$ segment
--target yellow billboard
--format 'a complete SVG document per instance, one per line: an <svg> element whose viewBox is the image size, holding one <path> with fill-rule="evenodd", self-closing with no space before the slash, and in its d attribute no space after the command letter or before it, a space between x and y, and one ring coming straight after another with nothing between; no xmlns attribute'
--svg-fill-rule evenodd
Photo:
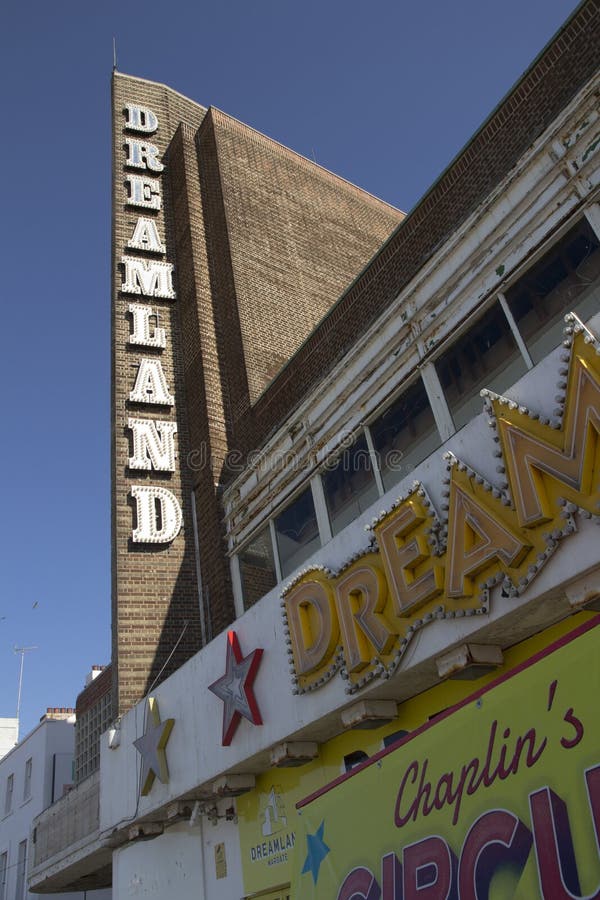
<svg viewBox="0 0 600 900"><path fill-rule="evenodd" d="M401 741L298 804L291 897L297 900L507 900L600 898L600 616L555 643L509 675L489 685Z"/></svg>

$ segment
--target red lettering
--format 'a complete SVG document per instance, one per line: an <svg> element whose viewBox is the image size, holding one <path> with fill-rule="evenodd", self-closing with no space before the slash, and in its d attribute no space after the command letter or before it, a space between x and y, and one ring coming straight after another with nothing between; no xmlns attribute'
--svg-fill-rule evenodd
<svg viewBox="0 0 600 900"><path fill-rule="evenodd" d="M457 824L463 797L464 790L468 775L470 775L469 787L471 787L478 771L479 765L479 760L474 757L467 765L462 767L461 774L456 790L450 798L450 802L455 804L452 822L453 826ZM468 787L467 793L470 792Z"/></svg>
<svg viewBox="0 0 600 900"><path fill-rule="evenodd" d="M541 741L539 746L536 750L535 743L537 735L535 729L531 728L524 736L517 738L516 748L511 767L512 774L516 774L517 772L521 754L526 742L529 742L526 757L526 765L529 769L537 763L544 751L547 745L547 739L544 737Z"/></svg>
<svg viewBox="0 0 600 900"><path fill-rule="evenodd" d="M600 854L600 764L585 771L586 787L588 798L588 802L592 815L597 848Z"/></svg>
<svg viewBox="0 0 600 900"><path fill-rule="evenodd" d="M566 749L571 749L579 744L584 735L584 727L581 721L574 714L573 708L569 708L565 714L564 719L565 722L573 727L575 733L572 738L561 737L561 745Z"/></svg>
<svg viewBox="0 0 600 900"><path fill-rule="evenodd" d="M441 810L446 804L451 805L453 798L452 788L453 784L453 778L451 773L444 773L437 782L433 803L436 809Z"/></svg>
<svg viewBox="0 0 600 900"><path fill-rule="evenodd" d="M358 867L347 874L336 900L483 900L488 900L496 872L502 867L511 868L517 881L527 863L533 841L542 900L600 900L600 885L591 893L582 896L566 803L547 786L529 794L532 831L528 829L514 812L504 809L487 810L472 823L466 835L458 863L448 843L439 835L431 835L403 848L402 865L393 851L381 857L381 888L370 868ZM497 723L493 723L489 737L488 751L483 770L479 770L479 759L474 759L462 768L459 782L454 792L452 773L443 773L434 789L426 777L428 759L421 766L415 759L405 770L396 801L395 824L400 827L435 808L455 805L454 825L457 819L464 788L470 776L469 788L487 786L516 772L523 761L529 767L534 766L548 745L545 737L538 744L535 729L531 729L517 740L512 760L508 763L506 748L500 749L498 766L491 770ZM595 870L600 872L600 764L585 771L585 780L598 857ZM412 783L414 795L405 813L401 810L405 791ZM586 878L594 877L586 868Z"/></svg>
<svg viewBox="0 0 600 900"><path fill-rule="evenodd" d="M402 891L402 867L395 853L392 852L385 855L382 859L382 900L403 900Z"/></svg>
<svg viewBox="0 0 600 900"><path fill-rule="evenodd" d="M514 813L504 810L492 810L485 813L474 822L465 839L460 857L458 881L460 900L487 900L492 877L499 866L508 862L515 864L521 870L524 866L531 847L531 833Z"/></svg>
<svg viewBox="0 0 600 900"><path fill-rule="evenodd" d="M467 795L472 795L478 790L482 783L488 788L493 782L494 778L490 776L490 768L493 752L496 732L498 724L496 720L492 724L488 741L488 745L485 762L478 779L472 779L467 790Z"/></svg>
<svg viewBox="0 0 600 900"><path fill-rule="evenodd" d="M431 790L431 785L425 781L428 764L428 760L426 758L422 767L420 782L414 799L405 815L400 814L400 808L403 798L405 788L410 775L410 780L413 785L416 781L419 773L419 765L416 760L412 762L406 770L402 779L397 798L395 807L394 820L397 827L402 827L412 818L415 822L418 815L420 803L423 799L424 811L425 816L432 810L426 806Z"/></svg>
<svg viewBox="0 0 600 900"><path fill-rule="evenodd" d="M414 844L405 847L403 853L403 878L404 900L455 900L455 892L453 888L456 860L445 840L438 836L430 836Z"/></svg>
<svg viewBox="0 0 600 900"><path fill-rule="evenodd" d="M566 805L558 795L547 787L530 794L529 798L535 850L541 894L544 900L581 900L579 877ZM600 765L585 772L589 806L591 811L595 834L597 851L600 849ZM592 894L588 894L585 900L600 900L600 885Z"/></svg>
<svg viewBox="0 0 600 900"><path fill-rule="evenodd" d="M337 900L380 900L381 892L379 885L370 869L363 867L357 867L350 872L346 877L337 895Z"/></svg>

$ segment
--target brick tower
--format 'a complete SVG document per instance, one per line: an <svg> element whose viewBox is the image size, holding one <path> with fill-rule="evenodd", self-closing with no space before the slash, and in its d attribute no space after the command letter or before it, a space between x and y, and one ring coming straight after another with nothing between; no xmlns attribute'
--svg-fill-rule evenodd
<svg viewBox="0 0 600 900"><path fill-rule="evenodd" d="M232 621L234 613L219 491L233 462L240 462L253 434L253 409L262 392L402 218L398 211L216 109L202 107L163 85L115 73L113 80L112 449L112 609L113 715L122 713Z"/></svg>

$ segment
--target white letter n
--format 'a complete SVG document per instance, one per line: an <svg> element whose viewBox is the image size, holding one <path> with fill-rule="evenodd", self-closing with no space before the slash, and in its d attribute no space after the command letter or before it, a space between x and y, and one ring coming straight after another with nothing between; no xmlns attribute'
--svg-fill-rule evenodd
<svg viewBox="0 0 600 900"><path fill-rule="evenodd" d="M128 461L129 468L141 470L175 471L175 451L174 436L177 432L177 425L173 422L158 420L148 420L133 418L128 418L128 426L133 432L133 454Z"/></svg>

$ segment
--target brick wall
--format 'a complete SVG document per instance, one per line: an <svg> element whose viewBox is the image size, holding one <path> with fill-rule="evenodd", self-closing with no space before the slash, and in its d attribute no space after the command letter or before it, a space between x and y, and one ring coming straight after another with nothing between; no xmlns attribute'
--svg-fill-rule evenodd
<svg viewBox="0 0 600 900"><path fill-rule="evenodd" d="M246 609L262 598L270 590L274 587L276 582L273 571L257 565L253 565L246 561L243 566L244 605Z"/></svg>
<svg viewBox="0 0 600 900"><path fill-rule="evenodd" d="M219 492L224 462L238 443L237 430L257 397L400 219L401 213L218 111L202 108L165 87L117 74L113 84L114 147L113 248L113 625L112 678L115 715L123 711L199 649L202 642L201 612L208 638L221 632L235 617ZM129 471L130 438L126 424L128 415L165 418L164 412L135 408L128 402L141 352L127 346L130 324L127 308L132 299L120 291L122 276L118 264L141 211L125 205L124 104L131 102L148 107L159 117L159 130L148 139L157 145L166 168L160 177L163 209L153 216L167 248L166 259L175 264L176 302L148 299L167 329L167 347L159 356L176 403L177 433L178 467L175 473ZM184 525L178 537L167 546L132 544L131 537L134 505L129 495L132 483L165 485L181 502ZM192 510L194 496L203 597L198 590Z"/></svg>
<svg viewBox="0 0 600 900"><path fill-rule="evenodd" d="M112 678L112 668L108 664L84 689L77 697L75 710L77 717L97 704L102 697L111 690Z"/></svg>
<svg viewBox="0 0 600 900"><path fill-rule="evenodd" d="M117 74L113 80L113 291L112 340L113 364L112 407L113 438L112 469L112 563L113 567L112 634L113 711L115 715L127 709L147 692L156 679L165 677L201 647L201 639L191 509L192 478L186 463L189 447L177 303L151 298L151 305L158 310L167 331L167 346L160 358L169 385L176 398L176 407L167 418L177 419L177 470L171 476L156 472L130 472L126 464L132 450L126 422L129 415L140 415L140 407L132 407L128 398L142 354L138 348L127 347L131 321L126 310L132 298L121 293L122 274L118 262L126 247L138 217L145 212L125 205L124 105L129 101L150 107L159 119L159 131L149 138L164 155L176 128L182 120L197 130L206 110L165 87ZM129 492L132 484L163 484L179 499L183 513L183 531L167 547L131 543L134 508ZM161 237L166 241L168 261L174 261L173 233L166 170L161 177L163 208L155 217ZM143 418L165 418L164 410L157 412L143 408ZM177 647L166 668L160 671L177 643ZM176 271L173 285L178 292Z"/></svg>
<svg viewBox="0 0 600 900"><path fill-rule="evenodd" d="M169 151L170 193L173 206L176 261L179 274L180 294L179 305L185 378L186 404L192 449L188 459L188 469L192 477L195 497L204 612L208 637L216 635L234 619L233 602L222 522L223 517L218 492L220 466L228 447L224 392L228 390L226 370L239 369L239 360L232 351L226 363L219 355L214 308L222 300L220 286L230 279L229 249L218 220L219 202L219 182L211 145L207 146L205 154L199 159L192 130L182 126L176 134Z"/></svg>
<svg viewBox="0 0 600 900"><path fill-rule="evenodd" d="M198 133L201 153L209 127L216 147L221 195L223 224L228 236L235 296L222 327L222 341L227 341L231 323L239 328L248 387L247 395L238 391L232 412L234 421L247 405L252 405L345 288L360 271L404 216L393 208L221 112L211 108ZM225 304L219 304L218 312L225 310Z"/></svg>

